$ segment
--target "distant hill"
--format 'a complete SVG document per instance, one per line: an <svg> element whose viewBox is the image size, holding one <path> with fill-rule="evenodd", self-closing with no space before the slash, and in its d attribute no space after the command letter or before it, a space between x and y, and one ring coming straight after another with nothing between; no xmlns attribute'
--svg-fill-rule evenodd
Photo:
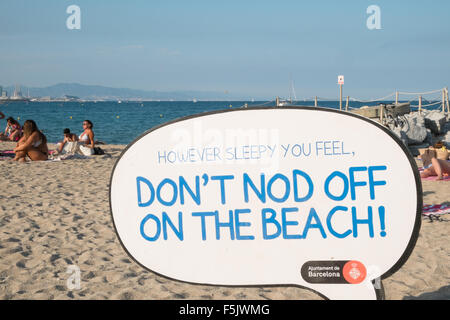
<svg viewBox="0 0 450 320"><path fill-rule="evenodd" d="M160 91L152 91L138 90L126 88L117 88L94 85L85 85L77 83L61 83L43 88L21 86L20 88L23 96L27 96L29 91L30 97L46 97L59 98L66 95L79 97L80 99L93 100L172 100L190 100L194 99L203 100L244 100L249 99L243 97L230 95L223 92L193 91L172 91L168 92ZM11 97L14 91L15 86L3 87Z"/></svg>

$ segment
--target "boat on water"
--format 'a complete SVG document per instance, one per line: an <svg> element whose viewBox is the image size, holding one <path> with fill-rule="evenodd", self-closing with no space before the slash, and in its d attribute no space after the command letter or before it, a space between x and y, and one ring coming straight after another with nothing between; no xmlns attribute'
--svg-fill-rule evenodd
<svg viewBox="0 0 450 320"><path fill-rule="evenodd" d="M278 98L276 100L276 106L279 107L287 106L293 103L289 103L287 100L283 100Z"/></svg>
<svg viewBox="0 0 450 320"><path fill-rule="evenodd" d="M293 105L293 101L297 101L296 93L295 92L294 83L292 79L292 76L290 76L290 84L289 99L280 99L278 96L276 99L276 105L277 107L281 107Z"/></svg>

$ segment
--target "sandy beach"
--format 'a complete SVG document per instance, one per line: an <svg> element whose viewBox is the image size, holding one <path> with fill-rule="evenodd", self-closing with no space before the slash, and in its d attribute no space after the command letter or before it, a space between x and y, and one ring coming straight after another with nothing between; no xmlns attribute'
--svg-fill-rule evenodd
<svg viewBox="0 0 450 320"><path fill-rule="evenodd" d="M104 145L107 154L86 159L76 159L53 162L18 163L0 159L0 299L256 299L284 299L288 300L321 299L318 295L308 290L294 287L222 287L195 285L170 280L143 269L127 256L114 231L109 207L108 188L111 171L124 146L116 145ZM383 281L387 299L450 299L450 216L443 216L441 221L423 220L418 242L410 258L400 271ZM450 204L450 181L423 181L424 204ZM71 290L67 287L70 266L78 266L81 273L80 288ZM1 142L0 150L13 149L15 143Z"/></svg>

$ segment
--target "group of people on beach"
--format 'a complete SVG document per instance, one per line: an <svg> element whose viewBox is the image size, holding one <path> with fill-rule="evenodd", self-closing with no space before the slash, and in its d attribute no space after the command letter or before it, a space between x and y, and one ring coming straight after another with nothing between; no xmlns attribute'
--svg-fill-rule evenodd
<svg viewBox="0 0 450 320"><path fill-rule="evenodd" d="M4 132L0 134L0 141L14 141L18 143L14 149L15 156L14 161L25 161L27 156L33 161L48 160L49 152L47 145L47 140L44 134L38 128L34 120L25 120L23 128L18 121L11 117L7 118L7 125ZM60 153L64 151L66 147L75 142L79 145L80 151L87 156L95 154L96 151L94 139L93 124L90 120L83 120L83 131L80 136L75 135L67 128L63 130L64 139L58 143L57 150ZM446 161L438 159L434 156L430 156L428 160L429 165L425 164L424 170L421 174L422 179L431 176L437 176L437 179L443 179L443 174L450 174L450 163ZM5 115L0 111L0 119L4 119ZM425 160L426 155L422 155L422 160Z"/></svg>
<svg viewBox="0 0 450 320"><path fill-rule="evenodd" d="M60 153L70 144L77 142L79 146L81 152L85 155L89 156L95 154L95 147L93 127L93 123L89 120L84 120L82 125L83 127L83 133L79 136L71 132L69 128L64 129L63 133L64 137L63 141L58 143L57 151Z"/></svg>
<svg viewBox="0 0 450 320"><path fill-rule="evenodd" d="M18 121L11 117L7 117L7 125L4 132L0 133L0 141L12 141L17 142L16 146L13 150L15 154L14 161L18 161L25 162L27 156L33 161L43 161L48 160L49 153L46 136L39 130L35 120L26 120L22 127ZM94 140L93 123L89 120L83 120L83 131L79 137L74 134L67 128L63 130L64 138L58 145L57 150L60 154L66 145L71 142L76 142L83 154L88 156L94 154L95 144ZM4 119L5 115L0 112L0 119Z"/></svg>

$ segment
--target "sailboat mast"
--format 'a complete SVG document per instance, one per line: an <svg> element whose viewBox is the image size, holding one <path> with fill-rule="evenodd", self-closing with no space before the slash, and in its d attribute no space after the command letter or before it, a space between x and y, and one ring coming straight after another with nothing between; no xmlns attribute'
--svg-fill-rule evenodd
<svg viewBox="0 0 450 320"><path fill-rule="evenodd" d="M291 87L289 91L290 91L289 94L289 100L291 105L292 103L292 74L290 74L290 85Z"/></svg>
<svg viewBox="0 0 450 320"><path fill-rule="evenodd" d="M297 99L294 86L294 83L292 79L292 75L290 75L290 94L289 92L290 100L291 105L293 101L292 99L292 95L294 97L294 101L298 100Z"/></svg>

